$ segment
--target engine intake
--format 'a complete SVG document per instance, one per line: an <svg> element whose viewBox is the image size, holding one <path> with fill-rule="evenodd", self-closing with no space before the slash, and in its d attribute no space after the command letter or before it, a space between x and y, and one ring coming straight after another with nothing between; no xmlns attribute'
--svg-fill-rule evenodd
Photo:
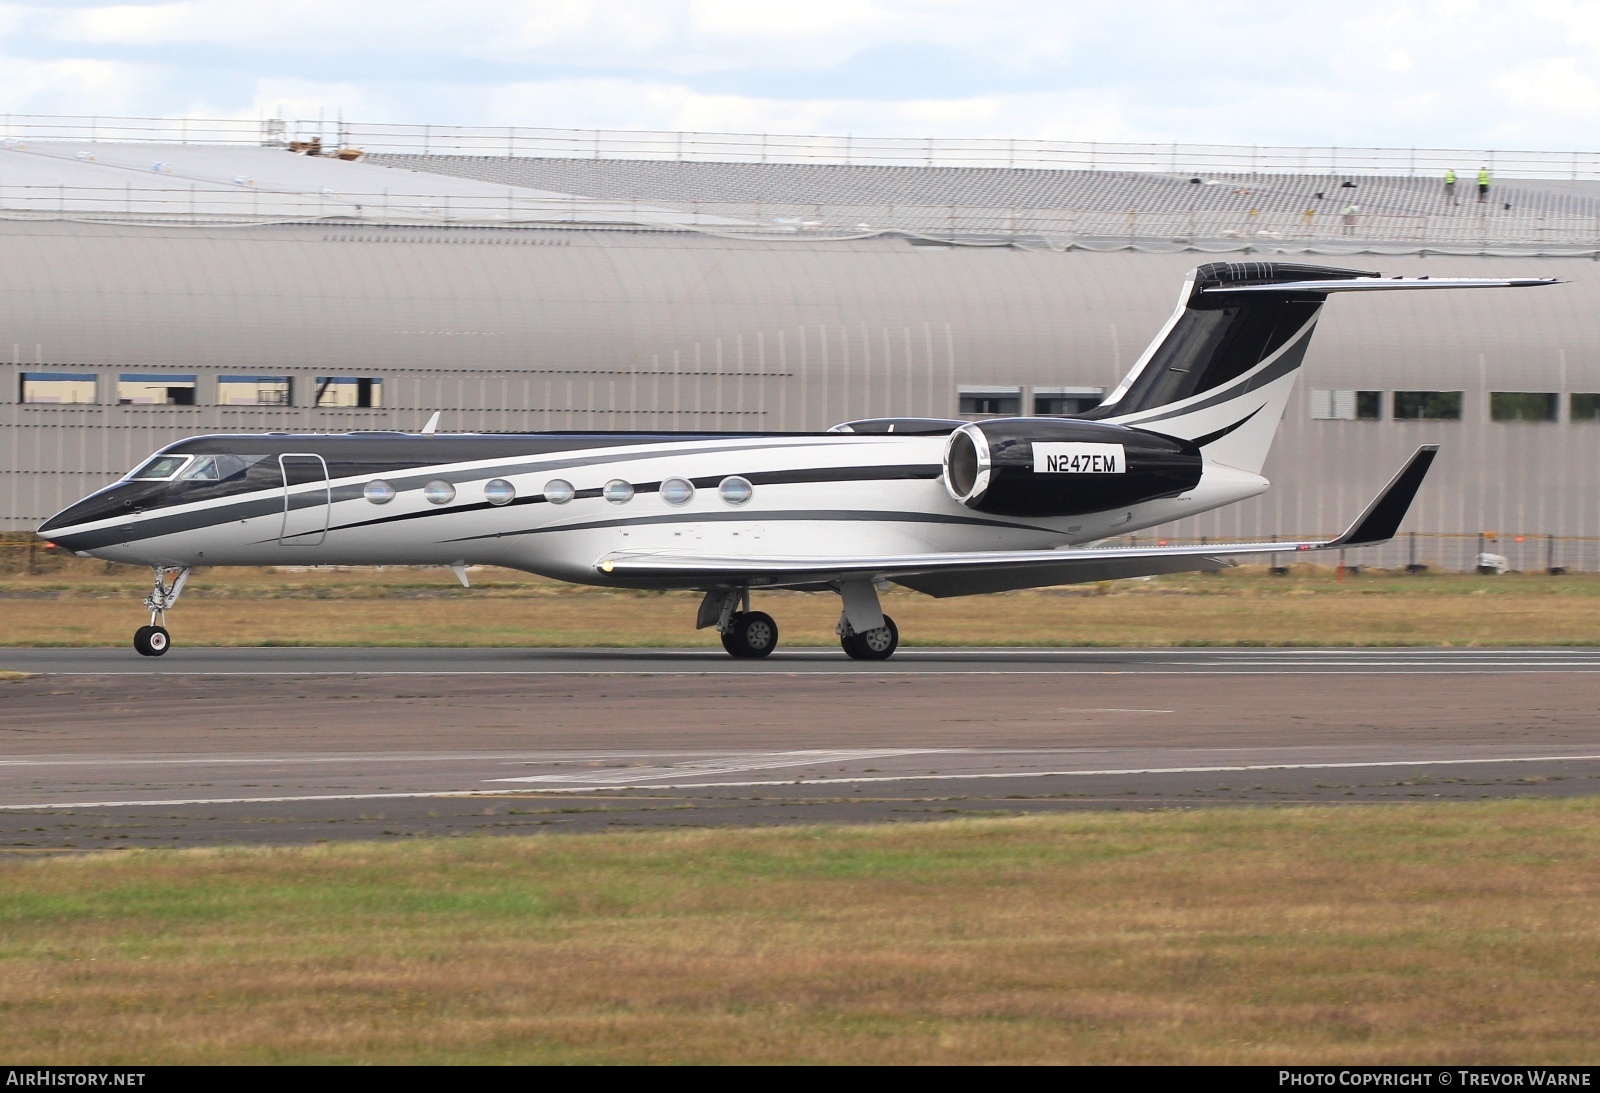
<svg viewBox="0 0 1600 1093"><path fill-rule="evenodd" d="M951 434L944 453L944 484L953 498L978 512L1011 516L1071 516L1134 505L1141 502L1180 494L1199 483L1202 470L1201 453L1193 442L1118 425L1072 419L1014 418L965 423Z"/></svg>

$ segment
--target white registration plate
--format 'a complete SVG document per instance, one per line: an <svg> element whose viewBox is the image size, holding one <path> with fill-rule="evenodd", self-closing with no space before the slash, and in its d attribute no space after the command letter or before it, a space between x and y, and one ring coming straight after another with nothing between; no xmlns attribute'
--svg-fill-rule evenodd
<svg viewBox="0 0 1600 1093"><path fill-rule="evenodd" d="M1033 442L1033 469L1035 473L1100 474L1126 474L1126 457L1123 445L1099 443L1053 443Z"/></svg>

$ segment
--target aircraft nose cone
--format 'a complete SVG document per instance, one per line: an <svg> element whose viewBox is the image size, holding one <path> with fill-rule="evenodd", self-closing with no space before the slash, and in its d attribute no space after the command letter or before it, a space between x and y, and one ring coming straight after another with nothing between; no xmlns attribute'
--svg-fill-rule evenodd
<svg viewBox="0 0 1600 1093"><path fill-rule="evenodd" d="M36 534L45 539L53 539L53 534L64 528L68 528L83 521L74 514L82 503L78 503L64 509L48 519L36 529Z"/></svg>
<svg viewBox="0 0 1600 1093"><path fill-rule="evenodd" d="M124 518L138 511L148 500L139 489L120 483L75 502L51 517L36 529L37 534L73 551L91 550L111 541L104 529L77 533L74 529L112 519Z"/></svg>

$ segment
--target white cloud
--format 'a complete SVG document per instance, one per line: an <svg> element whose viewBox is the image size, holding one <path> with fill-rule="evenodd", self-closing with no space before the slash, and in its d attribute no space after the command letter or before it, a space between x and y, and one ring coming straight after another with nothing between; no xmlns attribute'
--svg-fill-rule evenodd
<svg viewBox="0 0 1600 1093"><path fill-rule="evenodd" d="M1202 6L1176 0L1117 5L1064 4L1054 0L816 0L790 6L731 0L350 0L175 0L66 7L41 2L0 5L0 58L8 67L0 104L3 111L170 114L201 109L230 117L259 111L411 122L1077 139L1322 144L1592 146L1600 95L1600 0L1535 0L1514 6L1466 0L1412 0L1338 7L1221 0Z"/></svg>
<svg viewBox="0 0 1600 1093"><path fill-rule="evenodd" d="M1588 120L1600 116L1600 86L1591 74L1593 67L1581 66L1575 56L1543 59L1507 70L1496 78L1496 87L1508 102L1531 112L1551 114L1566 119Z"/></svg>

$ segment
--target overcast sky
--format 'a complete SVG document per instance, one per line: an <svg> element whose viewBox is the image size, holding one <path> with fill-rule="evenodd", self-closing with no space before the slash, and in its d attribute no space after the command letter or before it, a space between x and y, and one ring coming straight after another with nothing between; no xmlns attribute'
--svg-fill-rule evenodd
<svg viewBox="0 0 1600 1093"><path fill-rule="evenodd" d="M61 0L0 5L0 108L7 112L206 117L325 116L361 121L918 136L1591 150L1600 143L1600 0L1380 2L1047 2L1043 0L646 0L201 0L114 4Z"/></svg>

